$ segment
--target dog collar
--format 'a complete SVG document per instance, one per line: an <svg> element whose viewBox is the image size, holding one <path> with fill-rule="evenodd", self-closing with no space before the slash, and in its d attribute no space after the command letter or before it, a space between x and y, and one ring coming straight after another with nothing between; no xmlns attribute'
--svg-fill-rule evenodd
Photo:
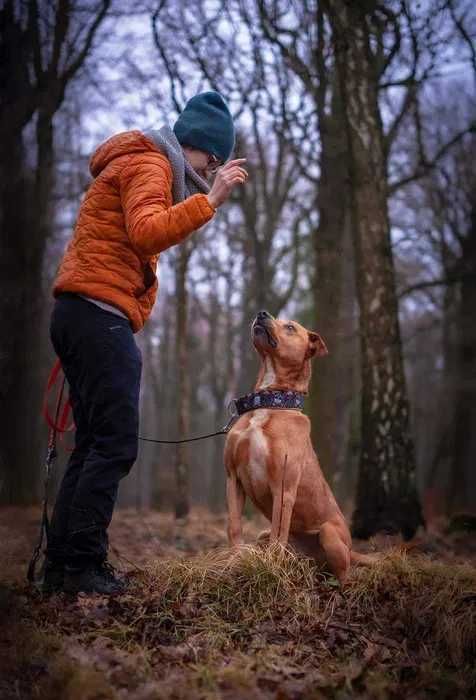
<svg viewBox="0 0 476 700"><path fill-rule="evenodd" d="M250 393L232 400L230 403L230 408L236 416L240 416L244 413L260 408L287 409L303 410L305 397L303 393L295 391L272 390L268 391L267 390Z"/></svg>

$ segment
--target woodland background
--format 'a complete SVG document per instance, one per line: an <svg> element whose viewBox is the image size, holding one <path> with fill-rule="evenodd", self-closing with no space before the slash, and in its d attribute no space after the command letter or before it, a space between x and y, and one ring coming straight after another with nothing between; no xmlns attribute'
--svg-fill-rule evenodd
<svg viewBox="0 0 476 700"><path fill-rule="evenodd" d="M3 1L0 12L0 321L0 503L19 505L38 502L47 437L40 414L41 396L54 357L48 339L52 281L89 180L88 161L95 146L116 132L172 124L188 98L201 90L216 89L228 100L239 130L235 156L247 158L248 182L204 229L160 257L160 293L152 318L137 338L144 357L141 435L164 439L209 432L225 424L229 399L252 389L258 365L250 341L250 324L258 309L295 319L323 334L330 354L316 361L307 407L321 464L340 502L351 512L355 534L366 536L383 529L412 534L424 516L429 523L463 512L476 515L476 325L476 231L475 144L476 16L473 0L367 0L357 3L340 0L199 0L126 3L119 0ZM224 508L223 440L219 438L181 449L143 444L137 464L121 488L121 505L170 510L183 517L193 503L219 511Z"/></svg>

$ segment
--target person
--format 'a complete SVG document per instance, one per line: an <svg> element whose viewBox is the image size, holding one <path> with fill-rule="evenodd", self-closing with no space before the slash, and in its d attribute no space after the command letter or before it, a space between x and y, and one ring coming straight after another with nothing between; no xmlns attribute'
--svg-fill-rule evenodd
<svg viewBox="0 0 476 700"><path fill-rule="evenodd" d="M107 562L108 544L107 532L113 513L120 480L127 475L137 457L141 355L133 336L145 325L154 304L158 287L156 268L159 254L183 241L209 221L235 188L244 183L247 177L243 159L228 160L234 147L235 132L231 113L219 92L202 92L189 100L174 126L146 132L135 130L115 135L97 148L89 164L93 180L82 202L73 235L58 270L53 289L56 299L51 319L50 336L68 382L76 430L75 444L57 495L47 542L43 584L43 591L118 593L125 584Z"/></svg>

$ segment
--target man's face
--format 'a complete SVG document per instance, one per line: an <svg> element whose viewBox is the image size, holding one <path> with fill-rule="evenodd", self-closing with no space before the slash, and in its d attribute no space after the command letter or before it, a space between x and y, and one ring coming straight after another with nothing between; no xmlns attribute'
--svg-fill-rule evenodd
<svg viewBox="0 0 476 700"><path fill-rule="evenodd" d="M221 166L222 162L214 156L203 151L186 146L184 146L183 150L186 158L194 170L203 178L208 181L215 175L217 168Z"/></svg>

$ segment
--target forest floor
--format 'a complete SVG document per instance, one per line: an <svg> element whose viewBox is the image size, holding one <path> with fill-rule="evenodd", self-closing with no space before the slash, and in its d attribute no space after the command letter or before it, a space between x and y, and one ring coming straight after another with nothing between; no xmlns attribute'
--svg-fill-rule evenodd
<svg viewBox="0 0 476 700"><path fill-rule="evenodd" d="M436 698L476 698L476 533L423 537L409 555L398 554L396 538L378 537L367 543L356 543L357 550L386 552L376 567L353 569L349 582L341 590L334 579L308 561L278 548L262 550L250 546L233 555L226 548L226 517L195 510L186 524L175 522L171 514L117 510L111 529L112 562L131 573L128 593L114 598L80 595L76 600L59 594L46 599L25 585L25 571L37 534L39 510L0 509L0 699L5 700L37 698L47 700L166 700L170 699L281 700ZM253 542L263 522L248 520L244 529L247 542Z"/></svg>

